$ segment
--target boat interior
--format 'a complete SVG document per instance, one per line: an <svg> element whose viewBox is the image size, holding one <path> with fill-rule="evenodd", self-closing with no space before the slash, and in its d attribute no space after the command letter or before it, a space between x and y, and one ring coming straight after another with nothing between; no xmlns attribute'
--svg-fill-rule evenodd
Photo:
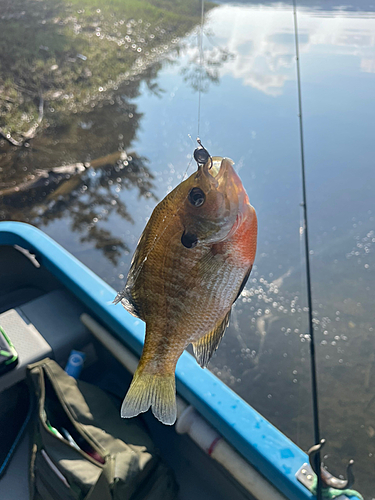
<svg viewBox="0 0 375 500"><path fill-rule="evenodd" d="M22 423L28 413L29 401L26 379L26 365L46 357L53 358L64 368L72 348L86 352L85 365L80 378L105 390L119 407L130 383L131 375L90 332L80 321L81 313L94 314L49 271L34 258L19 248L5 245L0 247L0 322L11 338L19 355L19 366L0 377L0 419L3 453L8 449L15 437L12 424ZM137 418L142 420L164 460L174 472L179 488L178 499L189 499L242 500L254 498L222 467L201 450L187 435L178 435L173 427L162 425L148 412ZM1 500L25 500L29 498L28 485L29 456L28 433L25 432L0 482ZM99 323L101 318L95 318Z"/></svg>

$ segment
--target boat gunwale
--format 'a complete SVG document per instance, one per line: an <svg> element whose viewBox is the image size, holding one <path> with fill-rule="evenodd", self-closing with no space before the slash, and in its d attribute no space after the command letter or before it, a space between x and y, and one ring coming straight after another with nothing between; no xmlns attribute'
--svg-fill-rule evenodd
<svg viewBox="0 0 375 500"><path fill-rule="evenodd" d="M290 500L313 500L313 495L294 476L304 462L308 462L308 456L301 449L212 373L208 370L202 370L190 354L185 351L178 361L176 370L177 392L198 410L237 451L272 484ZM145 331L143 322L133 317L122 308L113 304L116 293L114 289L55 241L37 228L26 223L5 221L0 223L0 245L18 245L34 253L40 264L44 266L89 308L93 316L106 325L118 339L140 356L142 351Z"/></svg>

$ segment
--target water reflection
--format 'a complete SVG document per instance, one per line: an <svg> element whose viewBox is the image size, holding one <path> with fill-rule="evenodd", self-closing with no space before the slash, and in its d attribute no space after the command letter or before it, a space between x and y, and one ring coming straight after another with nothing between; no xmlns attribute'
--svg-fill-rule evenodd
<svg viewBox="0 0 375 500"><path fill-rule="evenodd" d="M110 155L82 164L65 165L48 170L37 169L34 173L27 176L19 183L13 181L0 185L0 196L2 200L0 207L1 218L8 220L25 220L34 225L42 224L46 226L51 222L66 217L70 219L71 231L81 233L80 242L90 242L98 249L115 265L124 251L129 252L129 248L124 241L105 228L99 226L106 222L114 212L124 220L133 221L125 203L118 196L118 192L124 188L128 189L137 188L141 197L152 197L153 177L146 166L144 158L128 155L122 150Z"/></svg>
<svg viewBox="0 0 375 500"><path fill-rule="evenodd" d="M185 66L181 68L181 73L185 82L196 92L208 92L210 84L219 84L220 78L220 70L224 64L235 57L233 54L228 51L225 47L215 46L209 49L204 49L200 50L200 46L192 47L189 43L183 48L188 54L189 58ZM207 39L209 35L207 31L203 31L203 36Z"/></svg>
<svg viewBox="0 0 375 500"><path fill-rule="evenodd" d="M213 32L211 39L214 44L225 44L232 57L220 70L220 76L229 75L256 89L273 96L282 95L285 83L295 79L294 50L294 35L290 30L290 6L278 5L277 16L273 15L275 6L262 6L254 16L254 9L231 5L224 5L218 10L210 12L207 29ZM333 51L337 54L351 54L359 59L362 71L373 71L374 66L373 51L375 40L369 15L360 16L354 15L343 6L328 15L327 11L317 10L305 17L303 8L299 23L299 40L301 57L324 47L324 58ZM303 70L308 72L312 69L305 66Z"/></svg>
<svg viewBox="0 0 375 500"><path fill-rule="evenodd" d="M70 231L80 233L80 241L98 249L116 266L120 255L129 254L128 244L106 224L115 216L130 223L134 222L125 200L118 195L123 190L136 191L141 198L157 200L154 191L154 177L147 165L147 158L129 151L142 117L133 101L140 93L140 85L146 85L151 94L160 96L162 91L155 80L168 53L178 50L179 37L192 28L199 18L200 9L197 2L188 2L180 11L169 12L164 8L152 8L145 2L142 9L120 2L96 9L88 2L80 2L79 6L57 1L46 2L6 2L1 12L0 47L12 47L12 51L4 50L0 83L0 144L1 152L0 175L0 219L25 221L43 227L62 219L70 219Z"/></svg>
<svg viewBox="0 0 375 500"><path fill-rule="evenodd" d="M146 2L140 7L130 2L115 1L97 8L88 0L68 3L63 0L54 0L44 3L32 0L26 3L21 0L4 0L2 4L0 46L3 54L2 63L1 86L2 95L0 113L2 119L1 132L6 139L11 139L13 143L22 143L30 137L30 123L37 119L39 107L45 107L45 118L40 126L44 128L64 116L68 117L74 113L87 111L103 102L111 102L121 83L131 81L177 44L179 37L192 28L198 19L198 3L191 1L171 12L165 7L157 8Z"/></svg>
<svg viewBox="0 0 375 500"><path fill-rule="evenodd" d="M71 115L69 121L60 117L59 125L52 126L42 135L38 135L30 144L29 148L15 148L4 144L3 163L0 175L0 215L3 220L23 220L39 226L47 226L52 222L66 217L70 220L71 230L82 234L80 242L90 242L115 264L123 251L129 252L129 248L123 239L110 229L105 227L105 223L115 214L128 221L133 220L124 200L119 197L119 192L124 189L131 190L136 189L140 197L146 198L155 197L153 193L153 176L148 167L146 158L126 152L136 133L141 117L129 100L139 92L140 78L125 87L127 92L115 97L113 104L109 103L94 109L88 113ZM151 76L159 69L154 67L144 75L146 80L152 81Z"/></svg>

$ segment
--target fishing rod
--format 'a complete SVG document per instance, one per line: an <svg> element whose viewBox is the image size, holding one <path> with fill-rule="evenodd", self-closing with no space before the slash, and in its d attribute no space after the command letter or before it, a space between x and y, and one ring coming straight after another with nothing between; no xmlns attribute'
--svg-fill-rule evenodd
<svg viewBox="0 0 375 500"><path fill-rule="evenodd" d="M316 483L306 475L312 483L306 484L301 478L300 474L307 474L305 469L306 463L300 468L298 479L316 495L317 500L323 500L323 490L332 489L333 494L340 492L354 496L359 499L364 500L358 492L350 489L354 482L352 468L354 461L350 459L346 471L347 479L337 478L328 472L321 464L321 450L326 441L320 437L317 371L316 362L311 283L310 258L308 227L306 186L303 123L299 47L296 0L293 0L294 27L298 99L298 107L302 185L303 230L305 243L304 247L306 266L306 279L308 310L308 326L310 341L311 374L312 394L314 437L315 445L308 450L310 466L316 477ZM201 108L201 88L203 57L203 34L204 12L204 0L201 0L201 21L199 35L197 43L199 52L199 84L198 89L199 93L198 100L198 146L195 150L193 156L198 165L205 164L211 156L203 145L199 137Z"/></svg>
<svg viewBox="0 0 375 500"><path fill-rule="evenodd" d="M317 372L315 354L315 346L313 322L313 317L309 249L307 213L306 181L305 174L304 141L303 132L302 103L299 52L298 33L297 19L296 0L293 0L295 42L298 94L299 121L301 162L303 203L302 201L303 211L306 267L308 310L308 320L310 340L311 373L312 385L313 412L314 428L314 439L316 444L320 444L319 408L318 407L318 395ZM198 119L198 135L197 139L199 146L194 153L194 158L198 163L203 162L208 160L209 154L202 145L199 138L201 107L201 85L203 58L203 34L204 12L204 0L201 0L201 20L198 43L199 57L199 66L200 70L199 74ZM320 475L318 473L317 484L317 500L322 500L322 483ZM314 457L316 466L315 470L320 470L320 450L318 450ZM204 156L204 161L199 156Z"/></svg>
<svg viewBox="0 0 375 500"><path fill-rule="evenodd" d="M296 62L298 98L299 133L300 137L300 150L302 183L302 201L301 205L303 209L303 229L305 246L306 277L308 312L308 327L310 339L311 380L312 386L313 419L314 431L314 439L316 446L321 442L320 433L319 416L317 372L315 352L315 343L313 323L313 312L312 299L309 243L308 228L307 205L305 168L304 141L303 126L302 104L299 47L296 0L293 0L294 27ZM321 474L317 473L317 500L322 500L322 483ZM320 448L314 457L316 471L320 471L321 465Z"/></svg>
<svg viewBox="0 0 375 500"><path fill-rule="evenodd" d="M308 308L308 325L310 340L311 373L314 431L314 440L317 445L321 443L320 434L318 396L317 369L316 366L312 300L310 263L309 254L308 222L307 215L307 202L306 189L305 166L304 143L302 109L302 100L300 70L299 49L297 17L296 0L293 0L294 26L297 76L299 121L301 165L302 178L303 212L303 224L305 244L306 276ZM203 56L203 33L204 11L204 0L201 0L201 20L198 43L199 57L199 68L198 125L198 135L197 139L199 146L194 153L194 158L198 163L203 160L198 156L205 156L204 161L208 160L209 154L202 145L199 138L201 107L201 87ZM321 468L321 464L320 447L314 453L313 459L315 465L314 469L319 472ZM322 481L321 474L317 473L317 500L322 500Z"/></svg>

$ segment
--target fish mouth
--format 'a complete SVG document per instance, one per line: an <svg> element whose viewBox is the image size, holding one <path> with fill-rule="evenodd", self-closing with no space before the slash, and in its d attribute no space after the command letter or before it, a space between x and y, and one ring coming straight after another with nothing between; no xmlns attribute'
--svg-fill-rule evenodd
<svg viewBox="0 0 375 500"><path fill-rule="evenodd" d="M204 166L206 172L218 181L222 177L223 177L228 167L234 165L234 163L231 159L223 157L215 156L210 158Z"/></svg>

